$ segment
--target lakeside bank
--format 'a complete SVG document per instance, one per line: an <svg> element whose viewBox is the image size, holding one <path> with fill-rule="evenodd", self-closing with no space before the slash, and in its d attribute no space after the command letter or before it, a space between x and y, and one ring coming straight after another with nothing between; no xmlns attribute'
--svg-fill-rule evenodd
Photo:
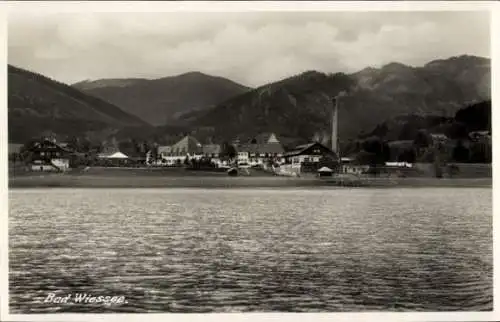
<svg viewBox="0 0 500 322"><path fill-rule="evenodd" d="M121 173L101 175L86 173L76 175L62 174L28 175L16 177L9 177L9 188L135 188L281 188L334 187L345 186L390 188L411 187L492 187L492 178L486 178L367 178L357 181L342 180L337 178L321 179L310 177L249 176L230 177L224 174L213 173L209 174L204 173L167 175L156 175L144 174L127 176Z"/></svg>

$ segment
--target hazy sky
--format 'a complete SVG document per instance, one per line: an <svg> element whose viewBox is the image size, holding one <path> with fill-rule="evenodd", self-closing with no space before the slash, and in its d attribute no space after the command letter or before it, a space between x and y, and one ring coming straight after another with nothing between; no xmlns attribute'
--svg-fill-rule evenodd
<svg viewBox="0 0 500 322"><path fill-rule="evenodd" d="M283 13L275 12L247 13L73 13L46 15L10 15L8 28L8 63L38 72L63 82L70 83L86 79L136 77L155 78L196 71L229 78L246 85L257 86L312 69L324 72L354 72L368 66L377 67L393 61L419 66L431 60L464 54L469 54L490 57L489 12L399 12L387 13L375 12Z"/></svg>

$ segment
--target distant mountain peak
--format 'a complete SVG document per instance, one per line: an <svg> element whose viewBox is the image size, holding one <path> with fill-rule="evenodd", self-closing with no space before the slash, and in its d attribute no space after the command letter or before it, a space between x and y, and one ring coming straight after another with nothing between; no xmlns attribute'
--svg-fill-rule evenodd
<svg viewBox="0 0 500 322"><path fill-rule="evenodd" d="M129 113L137 116L155 125L161 125L178 122L180 116L194 111L206 109L218 104L232 97L247 92L249 88L225 78L209 75L199 71L193 71L182 74L154 79L131 79L117 80L107 79L95 81L91 83L80 83L73 85L77 88L119 106Z"/></svg>
<svg viewBox="0 0 500 322"><path fill-rule="evenodd" d="M390 71L394 71L409 70L413 69L413 67L397 62L391 62L387 64L383 66L382 66L381 70Z"/></svg>
<svg viewBox="0 0 500 322"><path fill-rule="evenodd" d="M84 93L75 88L44 76L24 69L8 65L8 106L9 128L9 140L22 142L48 130L64 135L82 135L89 131L102 131L117 129L132 126L148 126L147 123L135 116L128 114L116 106L103 100Z"/></svg>
<svg viewBox="0 0 500 322"><path fill-rule="evenodd" d="M465 56L450 61L450 66L438 71L406 65L398 62L391 62L379 68L368 67L350 75L340 73L328 74L312 70L268 84L224 102L202 114L196 115L189 120L193 127L212 127L217 135L231 137L261 131L271 131L282 137L308 140L316 131L330 131L331 98L343 90L350 90L351 95L341 101L339 130L341 138L346 139L357 137L360 132L371 130L376 124L396 115L405 114L428 114L451 115L467 101L487 99L490 94L488 90L482 90L483 83L488 80L489 69L481 64L470 66L461 62L465 60L477 60L477 58Z"/></svg>
<svg viewBox="0 0 500 322"><path fill-rule="evenodd" d="M110 87L126 87L139 82L146 81L146 79L142 78L112 78L108 79L86 80L79 82L70 85L80 90L88 90L97 88Z"/></svg>
<svg viewBox="0 0 500 322"><path fill-rule="evenodd" d="M374 72L378 70L379 69L371 66L367 66L369 67L366 67L356 73L369 73Z"/></svg>
<svg viewBox="0 0 500 322"><path fill-rule="evenodd" d="M298 76L307 77L325 76L327 75L325 73L314 70L308 70L299 74Z"/></svg>
<svg viewBox="0 0 500 322"><path fill-rule="evenodd" d="M209 75L199 71L191 71L189 72L183 73L176 76L173 77L214 77L216 76Z"/></svg>
<svg viewBox="0 0 500 322"><path fill-rule="evenodd" d="M444 59L440 59L434 60L423 66L426 67L434 67L449 64L472 64L476 65L487 64L491 63L489 58L472 55L468 55L467 54L463 55L454 56Z"/></svg>

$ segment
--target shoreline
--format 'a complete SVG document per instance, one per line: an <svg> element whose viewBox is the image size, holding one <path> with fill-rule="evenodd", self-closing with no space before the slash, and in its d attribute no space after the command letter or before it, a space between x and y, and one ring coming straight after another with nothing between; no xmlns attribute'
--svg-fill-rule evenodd
<svg viewBox="0 0 500 322"><path fill-rule="evenodd" d="M49 174L45 175L9 177L9 189L36 188L312 188L316 187L327 188L358 187L367 188L434 187L492 188L492 178L444 178L440 179L434 178L366 178L356 182L347 180L340 184L340 180L335 178L321 179L309 177L249 176L234 177L215 175L175 176L151 176L147 175L131 176L98 175L86 174L72 175L68 174Z"/></svg>

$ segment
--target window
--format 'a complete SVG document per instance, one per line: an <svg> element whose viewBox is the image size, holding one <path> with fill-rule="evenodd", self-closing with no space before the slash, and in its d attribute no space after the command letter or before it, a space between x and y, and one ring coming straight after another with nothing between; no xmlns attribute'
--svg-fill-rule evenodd
<svg viewBox="0 0 500 322"><path fill-rule="evenodd" d="M40 156L45 156L45 152L41 151L40 154Z"/></svg>

